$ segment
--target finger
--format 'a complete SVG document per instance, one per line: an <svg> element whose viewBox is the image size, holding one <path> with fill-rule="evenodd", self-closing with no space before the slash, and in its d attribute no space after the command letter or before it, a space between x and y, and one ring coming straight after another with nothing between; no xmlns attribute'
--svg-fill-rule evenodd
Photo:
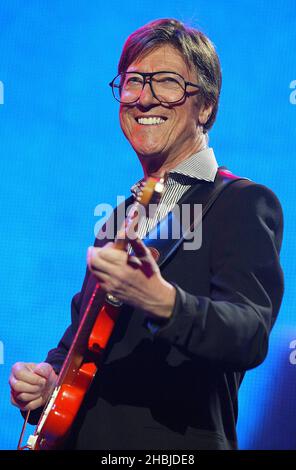
<svg viewBox="0 0 296 470"><path fill-rule="evenodd" d="M12 405L17 407L22 410L24 410L24 406L25 407L27 403L25 403L21 401L16 399L13 395L12 393L11 396L10 400Z"/></svg>
<svg viewBox="0 0 296 470"><path fill-rule="evenodd" d="M102 271L98 271L95 269L91 269L91 271L95 276L98 280L100 284L101 287L104 288L104 284L106 283L110 283L111 279L111 276L105 273L100 272Z"/></svg>
<svg viewBox="0 0 296 470"><path fill-rule="evenodd" d="M129 241L134 251L136 256L141 257L149 256L150 254L150 253L148 249L144 244L141 239L137 238L133 239L129 239Z"/></svg>
<svg viewBox="0 0 296 470"><path fill-rule="evenodd" d="M32 393L20 393L18 394L12 393L13 398L16 402L20 403L20 402L24 403L28 403L42 397L42 394L40 393L30 394Z"/></svg>
<svg viewBox="0 0 296 470"><path fill-rule="evenodd" d="M19 380L18 380L13 376L11 376L9 380L9 384L10 384L12 390L16 393L20 393L24 392L31 393L38 393L42 389L42 385L32 385L26 382ZM45 380L43 380L44 385L46 384Z"/></svg>
<svg viewBox="0 0 296 470"><path fill-rule="evenodd" d="M11 399L11 403L15 406L24 411L34 410L40 407L45 403L45 399L41 396L40 397L28 403L16 400L12 397Z"/></svg>
<svg viewBox="0 0 296 470"><path fill-rule="evenodd" d="M102 248L89 247L87 253L87 261L88 265L96 263L97 260L104 260L110 263L119 265L126 263L127 255L124 251L113 248L114 244L112 242L111 247L109 243Z"/></svg>
<svg viewBox="0 0 296 470"><path fill-rule="evenodd" d="M40 397L35 400L34 400L26 405L23 409L25 411L32 411L40 407L46 403L46 399L43 398L45 397Z"/></svg>
<svg viewBox="0 0 296 470"><path fill-rule="evenodd" d="M130 255L129 254L127 263L132 267L136 269L137 269L141 268L143 264L141 260L137 257L133 255Z"/></svg>
<svg viewBox="0 0 296 470"><path fill-rule="evenodd" d="M27 365L29 364L20 363L18 363L13 366L11 375L17 380L19 380L28 383L32 385L41 385L41 387L44 383L44 380L39 376L33 372L32 368ZM34 364L35 368L36 364Z"/></svg>
<svg viewBox="0 0 296 470"><path fill-rule="evenodd" d="M94 273L97 277L103 280L107 277L110 279L111 276L114 275L114 266L110 265L111 264L107 262L102 260L96 260L91 264L89 266L90 271Z"/></svg>
<svg viewBox="0 0 296 470"><path fill-rule="evenodd" d="M112 248L108 248L106 249L102 249L99 254L99 258L111 263L114 265L114 264L118 265L125 264L127 260L127 253L124 251L117 249Z"/></svg>
<svg viewBox="0 0 296 470"><path fill-rule="evenodd" d="M27 368L28 370L33 371L34 369L37 365L37 363L24 363L24 364Z"/></svg>
<svg viewBox="0 0 296 470"><path fill-rule="evenodd" d="M133 240L130 241L131 244L134 251L136 255L136 257L139 257L142 264L141 268L144 273L147 277L150 277L155 273L159 271L159 268L150 251L145 245L138 237L137 239Z"/></svg>
<svg viewBox="0 0 296 470"><path fill-rule="evenodd" d="M104 249L111 248L115 245L114 244L113 242L108 242L102 247L96 247L92 245L88 247L87 252L87 258L91 255L93 251L97 253Z"/></svg>
<svg viewBox="0 0 296 470"><path fill-rule="evenodd" d="M111 273L111 272L114 268L114 260L107 256L107 257L103 255L103 250L94 248L89 248L88 250L87 259L87 263L90 270L94 270L93 269L107 273ZM113 249L110 251L114 252L115 250ZM100 251L95 251L98 250Z"/></svg>

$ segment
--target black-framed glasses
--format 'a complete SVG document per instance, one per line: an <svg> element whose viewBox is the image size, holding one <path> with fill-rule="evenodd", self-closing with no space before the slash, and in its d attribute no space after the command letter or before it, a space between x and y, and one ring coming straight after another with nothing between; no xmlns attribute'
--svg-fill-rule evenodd
<svg viewBox="0 0 296 470"><path fill-rule="evenodd" d="M114 98L119 102L125 104L131 104L138 101L147 82L149 84L152 94L160 103L169 104L177 103L183 100L188 93L187 88L189 86L200 89L200 86L185 80L181 75L175 72L167 71L159 71L150 73L132 72L124 72L116 76L109 84L112 88Z"/></svg>

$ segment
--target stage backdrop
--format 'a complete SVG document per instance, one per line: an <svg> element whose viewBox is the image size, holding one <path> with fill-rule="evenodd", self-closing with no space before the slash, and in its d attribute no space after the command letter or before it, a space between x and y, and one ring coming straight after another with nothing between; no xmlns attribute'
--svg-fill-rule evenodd
<svg viewBox="0 0 296 470"><path fill-rule="evenodd" d="M161 0L124 2L117 0L106 2L98 0L77 1L2 0L0 6L0 166L1 234L0 253L1 269L0 390L0 449L15 449L22 422L18 410L10 405L8 379L11 366L16 361L42 361L50 347L54 347L70 320L70 299L79 290L84 276L86 249L93 241L95 223L99 220L93 213L98 203L106 202L115 205L117 195L128 195L130 186L142 175L136 157L121 133L118 121L118 105L112 97L108 83L116 74L118 60L123 42L132 31L152 19L163 17L176 17L204 31L216 45L223 69L223 88L218 119L210 136L219 164L227 165L233 171L268 186L278 195L283 207L285 218L285 235L281 258L285 274L286 290L279 318L271 336L269 355L264 364L247 374L240 392L240 414L238 428L240 447L244 449L296 449L296 407L295 242L295 173L296 66L295 57L296 33L296 0L247 0L222 2L218 0Z"/></svg>

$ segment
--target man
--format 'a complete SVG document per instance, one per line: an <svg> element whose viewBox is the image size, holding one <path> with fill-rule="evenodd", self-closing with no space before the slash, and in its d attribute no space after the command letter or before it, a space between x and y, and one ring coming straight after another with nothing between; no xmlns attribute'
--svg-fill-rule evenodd
<svg viewBox="0 0 296 470"><path fill-rule="evenodd" d="M266 357L269 333L279 310L283 292L283 280L279 257L282 235L282 214L280 205L274 194L265 187L245 180L242 184L230 184L211 207L203 221L203 239L200 249L184 250L182 245L174 249L172 255L159 267L140 239L131 240L134 256L114 249L112 244L97 240L88 253L88 269L81 292L72 300L72 324L66 331L57 348L50 351L45 363L35 364L18 363L13 366L10 379L12 403L23 410L34 410L37 417L52 388L97 280L103 289L123 302L124 306L108 345L103 364L92 385L72 429L66 447L76 449L236 449L237 392L245 371L260 364ZM221 85L221 72L218 58L212 43L203 34L171 18L152 22L139 29L127 39L119 64L119 75L111 83L114 96L120 103L120 121L122 129L141 162L145 177L167 175L166 189L158 207L158 215L163 219L175 205L205 203L204 194L213 191L221 180L213 150L207 147L207 133L213 124L216 116ZM155 218L143 217L139 224L139 238L143 237L156 223Z"/></svg>

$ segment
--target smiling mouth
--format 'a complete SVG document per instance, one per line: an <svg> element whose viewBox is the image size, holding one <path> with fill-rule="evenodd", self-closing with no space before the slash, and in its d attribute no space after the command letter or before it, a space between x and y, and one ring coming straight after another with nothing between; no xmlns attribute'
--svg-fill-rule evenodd
<svg viewBox="0 0 296 470"><path fill-rule="evenodd" d="M139 117L135 118L137 123L141 125L159 125L164 123L167 119L168 118L157 116L150 117L152 116L149 117Z"/></svg>

